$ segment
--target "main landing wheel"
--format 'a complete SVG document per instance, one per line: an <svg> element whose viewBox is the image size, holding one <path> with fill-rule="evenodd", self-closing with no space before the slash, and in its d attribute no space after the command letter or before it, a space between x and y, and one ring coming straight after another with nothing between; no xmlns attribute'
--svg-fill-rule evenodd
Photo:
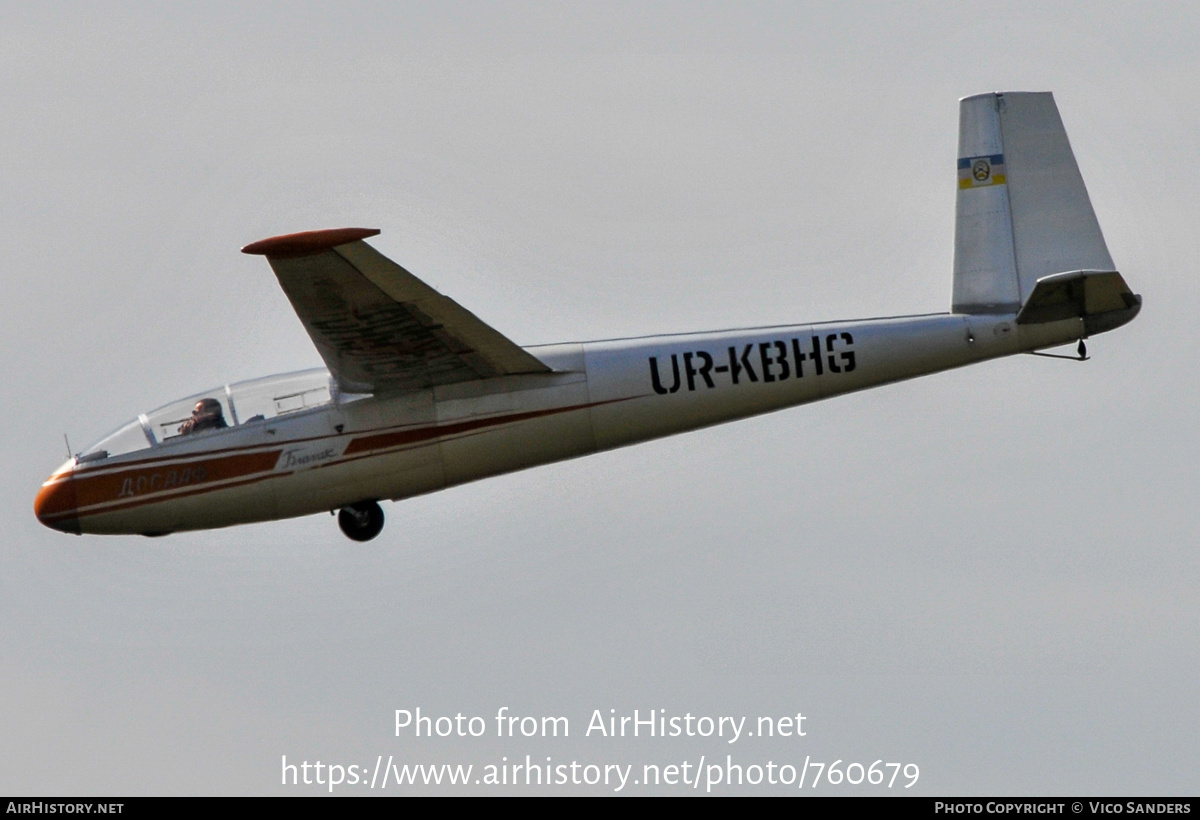
<svg viewBox="0 0 1200 820"><path fill-rule="evenodd" d="M341 509L338 515L339 526L345 535L354 541L365 542L371 540L381 532L384 524L384 514L378 503L374 501L366 501L357 503Z"/></svg>

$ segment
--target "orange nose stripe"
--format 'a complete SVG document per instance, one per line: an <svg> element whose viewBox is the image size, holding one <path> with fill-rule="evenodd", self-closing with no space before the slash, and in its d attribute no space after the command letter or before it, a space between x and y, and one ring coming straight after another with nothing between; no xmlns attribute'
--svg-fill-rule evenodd
<svg viewBox="0 0 1200 820"><path fill-rule="evenodd" d="M35 498L34 507L35 514L44 525L65 532L80 534L80 527L76 512L78 505L74 478L65 478L44 485Z"/></svg>

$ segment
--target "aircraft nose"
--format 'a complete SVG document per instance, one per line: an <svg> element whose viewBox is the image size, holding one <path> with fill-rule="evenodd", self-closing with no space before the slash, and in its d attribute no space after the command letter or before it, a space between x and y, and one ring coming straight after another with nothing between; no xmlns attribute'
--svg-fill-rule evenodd
<svg viewBox="0 0 1200 820"><path fill-rule="evenodd" d="M34 511L40 522L50 528L73 534L81 534L81 529L77 514L77 501L75 480L72 476L59 473L48 479L36 496L34 504Z"/></svg>

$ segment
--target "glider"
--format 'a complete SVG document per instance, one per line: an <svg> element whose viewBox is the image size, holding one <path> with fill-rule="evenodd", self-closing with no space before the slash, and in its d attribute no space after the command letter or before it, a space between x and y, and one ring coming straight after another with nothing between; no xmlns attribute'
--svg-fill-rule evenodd
<svg viewBox="0 0 1200 820"><path fill-rule="evenodd" d="M952 301L948 313L621 339L523 348L367 244L379 230L346 227L273 237L245 246L243 252L266 257L326 367L221 386L144 413L68 460L46 480L35 500L35 515L48 527L70 533L157 535L335 511L344 534L360 542L376 537L385 522L379 500L397 500L492 476L988 360L1078 342L1080 359L1087 358L1083 339L1130 322L1142 306L1112 262L1051 93L988 93L961 99Z"/></svg>

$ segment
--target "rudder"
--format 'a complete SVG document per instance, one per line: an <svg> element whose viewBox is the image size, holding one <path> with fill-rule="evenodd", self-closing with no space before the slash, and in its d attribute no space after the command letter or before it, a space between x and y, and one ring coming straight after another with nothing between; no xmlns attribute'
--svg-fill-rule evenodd
<svg viewBox="0 0 1200 820"><path fill-rule="evenodd" d="M1008 92L977 95L961 99L953 297L952 310L957 313L1016 313L1029 302L1039 279L1056 274L1081 271L1111 272L1115 270L1053 98L1050 92Z"/></svg>

